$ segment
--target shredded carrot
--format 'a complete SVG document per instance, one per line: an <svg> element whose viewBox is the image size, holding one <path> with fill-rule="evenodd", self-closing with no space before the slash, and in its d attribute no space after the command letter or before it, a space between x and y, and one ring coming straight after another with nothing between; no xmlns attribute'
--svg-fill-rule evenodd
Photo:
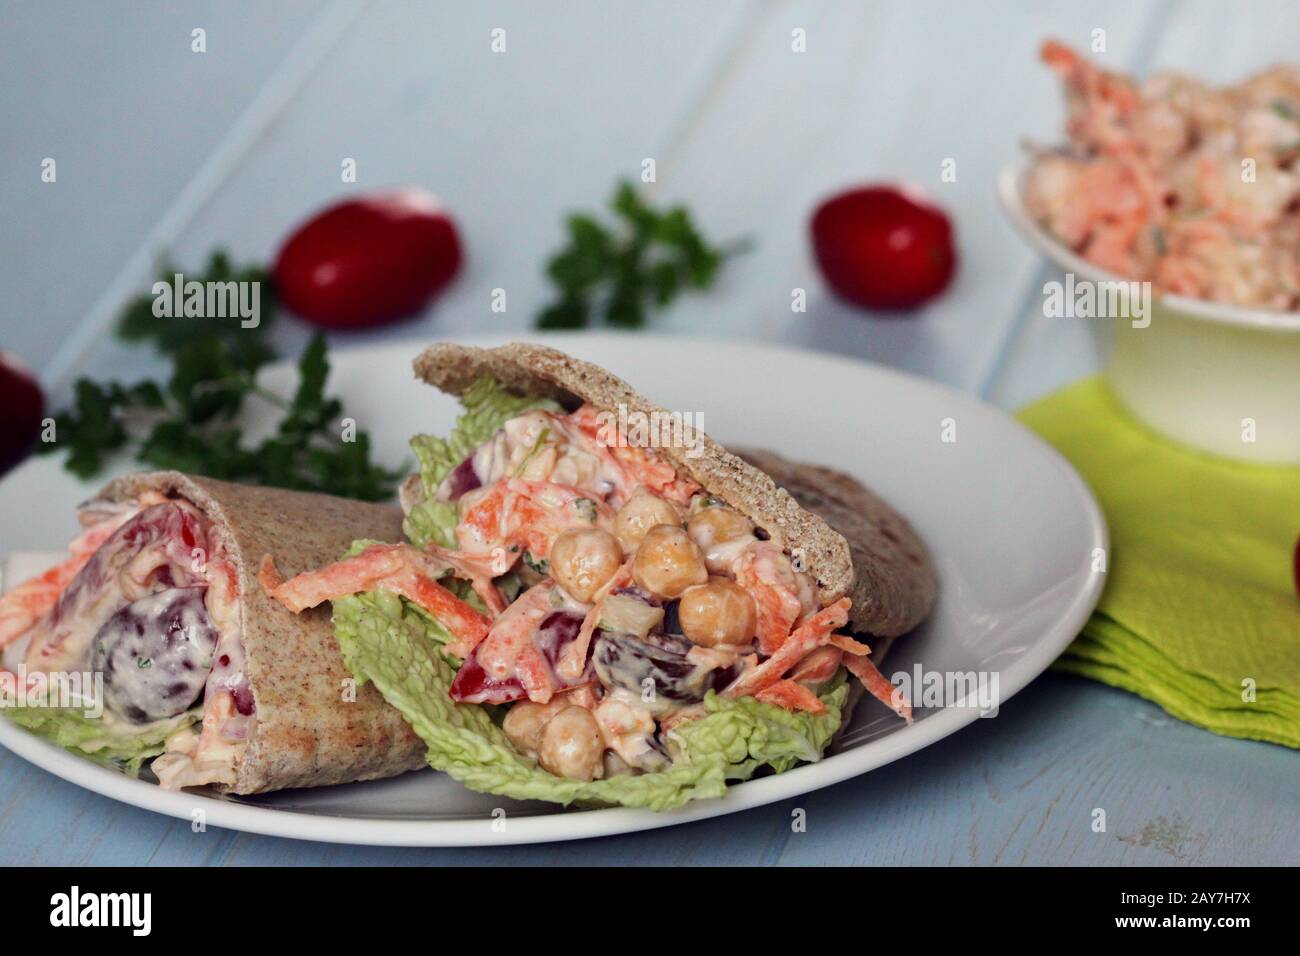
<svg viewBox="0 0 1300 956"><path fill-rule="evenodd" d="M803 658L796 666L790 676L790 680L811 685L819 685L831 679L840 667L844 652L837 647L828 645L816 649Z"/></svg>
<svg viewBox="0 0 1300 956"><path fill-rule="evenodd" d="M465 512L455 531L463 549L471 535L484 545L495 546L526 545L536 558L543 559L549 555L549 545L545 535L538 533L545 523L546 513L526 496L511 489L507 481L497 483L487 494L473 503Z"/></svg>
<svg viewBox="0 0 1300 956"><path fill-rule="evenodd" d="M518 676L523 684L524 675L519 672L519 661L526 647L535 647L532 640L545 617L550 613L554 582L547 580L536 585L521 594L491 626L486 636L479 640L463 640L458 638L448 645L447 651L455 656L466 659L476 650L479 665L495 680L506 680ZM538 688L551 684L549 668L542 670L534 668L531 672L532 686L524 685L532 700ZM547 690L545 699L549 699L551 690ZM525 670L532 666L525 660Z"/></svg>
<svg viewBox="0 0 1300 956"><path fill-rule="evenodd" d="M551 700L555 690L555 681L546 658L534 643L528 642L521 647L515 659L515 675L523 686L531 702L545 704Z"/></svg>
<svg viewBox="0 0 1300 956"><path fill-rule="evenodd" d="M301 573L279 584L267 593L295 614L335 598L371 589L381 579L399 574L405 566L400 552L404 545L378 545L368 548L360 554L315 570Z"/></svg>
<svg viewBox="0 0 1300 956"><path fill-rule="evenodd" d="M25 633L56 604L59 597L90 557L86 555L73 557L38 576L21 583L0 599L0 648L7 646Z"/></svg>
<svg viewBox="0 0 1300 956"><path fill-rule="evenodd" d="M623 477L622 488L625 494L641 484L657 495L683 505L688 504L692 497L700 491L701 485L688 478L679 476L673 466L662 459L652 449L626 444L611 444L605 434L605 425L600 412L590 405L583 405L569 416L570 421L589 439L591 450L612 466Z"/></svg>
<svg viewBox="0 0 1300 956"><path fill-rule="evenodd" d="M585 617L577 638L565 650L556 669L561 676L575 681L585 671L587 655L594 632L603 613L606 598L614 588L626 586L631 580L633 559L629 558L600 590L592 607Z"/></svg>
<svg viewBox="0 0 1300 956"><path fill-rule="evenodd" d="M836 634L831 636L829 643L847 654L863 656L871 654L871 648L865 644L859 642L843 634Z"/></svg>
<svg viewBox="0 0 1300 956"><path fill-rule="evenodd" d="M774 654L757 667L742 674L724 692L724 696L731 697L752 696L759 691L776 683L809 652L828 643L834 631L847 624L851 600L845 597L822 609L797 628Z"/></svg>
<svg viewBox="0 0 1300 956"><path fill-rule="evenodd" d="M735 565L735 582L746 590L754 601L756 613L756 633L760 652L767 656L774 654L788 638L803 609L798 597L791 591L763 578L757 566L758 551L751 549L743 552Z"/></svg>
<svg viewBox="0 0 1300 956"><path fill-rule="evenodd" d="M912 709L910 703L903 698L902 692L888 681L866 656L846 655L842 661L848 670L859 678L868 692L891 709L910 724L912 720Z"/></svg>
<svg viewBox="0 0 1300 956"><path fill-rule="evenodd" d="M609 450L630 476L632 485L643 485L659 496L683 505L687 504L700 489L699 485L690 479L679 477L671 465L660 459L647 449L631 446L618 446Z"/></svg>
<svg viewBox="0 0 1300 956"><path fill-rule="evenodd" d="M615 514L607 503L590 492L572 485L508 478L498 482L468 507L456 529L457 538L463 548L525 548L538 560L548 558L555 538L566 529L573 527L590 527L594 520L597 527L611 527ZM512 562L496 572L504 573ZM516 561L520 553L511 551Z"/></svg>
<svg viewBox="0 0 1300 956"><path fill-rule="evenodd" d="M488 633L488 621L484 616L439 584L427 573L429 562L437 560L408 545L376 545L355 556L317 570L300 574L268 590L269 595L295 613L339 597L377 588L395 592L427 610L459 641L477 643Z"/></svg>
<svg viewBox="0 0 1300 956"><path fill-rule="evenodd" d="M396 577L378 581L378 587L389 587L428 611L458 640L480 641L486 634L489 626L488 620L475 609L461 600L440 584L415 570L409 570Z"/></svg>
<svg viewBox="0 0 1300 956"><path fill-rule="evenodd" d="M804 711L815 714L820 714L826 712L826 706L810 689L792 680L783 679L759 691L755 696L760 701L778 706L791 711Z"/></svg>
<svg viewBox="0 0 1300 956"><path fill-rule="evenodd" d="M448 565L457 576L470 581L472 589L483 601L491 617L497 617L506 609L506 602L498 589L492 579L509 569L509 565L497 571L499 558L491 554L481 555L446 549L431 543L425 547L429 554Z"/></svg>

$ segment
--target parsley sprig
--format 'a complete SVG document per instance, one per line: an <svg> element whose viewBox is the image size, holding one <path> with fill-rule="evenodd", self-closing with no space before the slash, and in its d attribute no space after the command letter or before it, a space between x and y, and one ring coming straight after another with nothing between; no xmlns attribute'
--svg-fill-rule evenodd
<svg viewBox="0 0 1300 956"><path fill-rule="evenodd" d="M614 225L606 225L587 213L571 215L567 221L568 242L565 247L548 261L547 273L557 289L554 301L537 316L536 326L543 329L572 329L586 327L599 317L614 327L635 328L643 326L652 308L664 308L686 289L704 290L711 285L725 260L747 249L747 243L737 243L727 248L710 245L700 234L687 210L679 206L661 212L647 205L629 181L620 183L610 204L615 216Z"/></svg>
<svg viewBox="0 0 1300 956"><path fill-rule="evenodd" d="M127 304L116 328L121 339L152 346L172 363L166 384L144 381L129 385L116 382L98 383L82 377L75 383L73 405L55 417L55 441L37 446L41 452L67 449L66 468L85 480L99 473L110 455L129 447L138 461L158 469L176 469L228 480L331 493L369 500L388 499L404 473L371 463L369 434L361 430L346 436L339 427L343 404L324 392L329 370L324 337L317 333L298 359L298 384L291 399L266 390L256 382L259 370L277 357L268 335L277 313L271 276L255 266L236 269L225 252L213 253L202 277L186 276L186 281L260 282L260 323L244 329L238 317L156 317L153 295L141 295ZM255 394L281 409L282 416L274 433L256 445L245 445L240 419L247 398ZM175 269L163 269L159 281L170 282Z"/></svg>

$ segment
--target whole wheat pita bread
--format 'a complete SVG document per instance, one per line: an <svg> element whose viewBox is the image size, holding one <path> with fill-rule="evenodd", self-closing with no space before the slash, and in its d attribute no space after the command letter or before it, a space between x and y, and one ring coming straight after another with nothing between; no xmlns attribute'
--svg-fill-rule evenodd
<svg viewBox="0 0 1300 956"><path fill-rule="evenodd" d="M214 785L221 791L240 794L377 779L425 766L425 747L400 714L371 685L358 688L353 703L343 700L344 680L351 678L339 651L328 608L322 607L295 615L268 597L256 579L261 556L271 553L279 569L288 576L336 562L355 538L401 541L401 513L398 508L316 494L242 485L174 472L129 475L109 483L100 496L113 501L133 500L146 490L184 498L204 512L220 536L237 571L240 592L239 611L247 673L256 708L256 729L237 762L234 783Z"/></svg>
<svg viewBox="0 0 1300 956"><path fill-rule="evenodd" d="M750 518L787 552L798 554L817 582L823 606L847 594L853 601L850 624L857 631L886 638L908 631L927 615L936 593L935 574L922 544L903 517L848 476L832 470L795 465L773 456L772 467L788 466L777 479L701 434L694 447L660 447L655 451L685 475ZM413 363L418 378L458 397L483 375L492 376L516 393L553 398L569 409L586 402L603 411L664 415L667 411L644 398L622 380L598 366L545 346L515 343L490 349L442 342L428 347ZM800 507L797 493L818 504L815 508ZM851 538L831 526L839 522Z"/></svg>
<svg viewBox="0 0 1300 956"><path fill-rule="evenodd" d="M878 638L870 642L875 662L882 659L888 641L911 630L927 616L937 595L938 580L923 542L906 519L852 476L829 467L792 461L768 450L738 448L735 453L767 474L805 508L820 516L848 541L855 572L855 584L849 595L853 602L855 627Z"/></svg>

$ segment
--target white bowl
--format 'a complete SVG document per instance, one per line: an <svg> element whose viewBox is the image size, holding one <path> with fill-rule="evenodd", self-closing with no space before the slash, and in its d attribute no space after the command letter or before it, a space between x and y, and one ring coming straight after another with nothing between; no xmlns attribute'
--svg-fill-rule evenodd
<svg viewBox="0 0 1300 956"><path fill-rule="evenodd" d="M1166 436L1200 450L1235 459L1282 464L1300 463L1300 314L1253 309L1168 294L1152 298L1148 325L1139 328L1128 318L1086 319L1108 357L1104 372L1113 390L1136 417ZM1009 217L1025 238L1075 281L1112 282L1123 280L1074 253L1047 233L1028 212L1023 201L1024 166L1005 167L998 178L999 195Z"/></svg>

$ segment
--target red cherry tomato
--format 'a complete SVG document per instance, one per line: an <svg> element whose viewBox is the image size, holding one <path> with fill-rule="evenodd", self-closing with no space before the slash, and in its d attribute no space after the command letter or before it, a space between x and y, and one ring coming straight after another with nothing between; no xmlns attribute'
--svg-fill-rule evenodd
<svg viewBox="0 0 1300 956"><path fill-rule="evenodd" d="M285 242L276 259L275 276L278 297L288 308L312 324L326 328L355 329L385 324L420 312L455 276L463 257L455 225L434 196L420 190L408 189L343 202L329 207L298 227Z"/></svg>
<svg viewBox="0 0 1300 956"><path fill-rule="evenodd" d="M1298 537L1293 557L1293 572L1297 593L1300 594L1300 539Z"/></svg>
<svg viewBox="0 0 1300 956"><path fill-rule="evenodd" d="M21 461L38 437L44 415L45 402L41 388L33 376L10 352L0 350L0 407L4 410L0 417L0 473Z"/></svg>
<svg viewBox="0 0 1300 956"><path fill-rule="evenodd" d="M957 261L951 224L943 211L919 198L888 186L868 186L847 191L827 199L817 208L810 225L815 258L826 281L837 295L855 305L879 310L903 310L915 308L940 293L951 282Z"/></svg>

